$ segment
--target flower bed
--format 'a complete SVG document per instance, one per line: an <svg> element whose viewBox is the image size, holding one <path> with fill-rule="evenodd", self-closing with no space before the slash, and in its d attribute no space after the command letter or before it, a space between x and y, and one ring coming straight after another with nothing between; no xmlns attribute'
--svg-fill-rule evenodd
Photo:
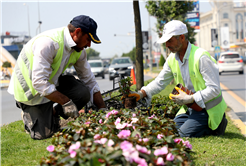
<svg viewBox="0 0 246 166"><path fill-rule="evenodd" d="M91 165L95 166L100 165L137 165L141 166L150 165L192 165L192 145L186 140L179 138L174 122L171 118L179 108L179 107L166 97L158 96L152 100L154 105L151 109L145 108L136 108L135 110L123 109L115 110L112 106L109 112L99 112L93 111L89 114L81 114L81 116L75 120L69 123L63 132L58 132L53 136L52 145L48 146L47 149L50 153L48 156L41 159L40 165ZM156 101L162 102L166 101L166 105L158 105Z"/></svg>

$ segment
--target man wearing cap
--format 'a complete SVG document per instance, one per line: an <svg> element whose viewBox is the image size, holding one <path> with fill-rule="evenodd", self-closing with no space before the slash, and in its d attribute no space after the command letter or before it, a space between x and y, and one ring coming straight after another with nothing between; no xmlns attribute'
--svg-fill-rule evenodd
<svg viewBox="0 0 246 166"><path fill-rule="evenodd" d="M158 93L162 90L174 79L177 84L180 83L194 93L193 95L188 95L184 92L180 90L178 95L171 96L173 101L180 105L195 103L202 108L202 111L198 111L193 109L182 106L174 120L175 121L181 137L199 137L207 135L220 135L224 134L227 123L225 116L225 110L227 106L222 96L220 85L218 68L214 59L206 50L195 46L188 41L186 36L188 32L186 25L180 21L174 20L165 24L162 37L156 42L161 43L166 43L166 46L171 52L166 61L161 72L159 74L151 83L146 86L142 87L140 91L132 94L128 96L136 96L138 100L144 97L149 104L153 95Z"/></svg>
<svg viewBox="0 0 246 166"><path fill-rule="evenodd" d="M30 134L32 139L44 139L50 137L59 130L59 118L60 116L66 119L69 117L76 118L78 115L78 110L85 106L88 101L94 102L98 109L106 107L101 95L99 85L98 85L87 61L86 51L83 49L91 46L91 41L97 44L102 43L96 35L97 23L91 18L81 14L80 16L74 17L68 26L44 32L33 38L24 46L18 58L11 80L8 90L9 93L14 95L16 101L16 105L23 110L22 118L26 129ZM73 65L77 73L79 79L77 79L71 75L63 75L64 70L72 66Z"/></svg>

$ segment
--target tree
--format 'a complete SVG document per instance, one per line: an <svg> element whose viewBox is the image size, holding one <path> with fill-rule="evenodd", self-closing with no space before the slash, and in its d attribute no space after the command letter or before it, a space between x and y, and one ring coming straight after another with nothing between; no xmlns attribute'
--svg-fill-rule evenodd
<svg viewBox="0 0 246 166"><path fill-rule="evenodd" d="M194 30L186 20L186 16L187 12L193 10L194 6L192 1L177 1L171 0L173 1L147 1L146 3L146 7L148 11L152 16L156 17L157 21L156 27L159 38L160 36L161 38L164 25L166 23L172 20L179 20L183 22L187 25L188 31L188 40L192 43L196 42L195 41L194 35L195 36ZM170 54L169 49L166 49L167 56ZM165 44L161 45L165 48Z"/></svg>
<svg viewBox="0 0 246 166"><path fill-rule="evenodd" d="M159 63L159 66L163 66L165 62L164 56L162 55L161 55Z"/></svg>
<svg viewBox="0 0 246 166"><path fill-rule="evenodd" d="M143 85L144 87L143 70L143 56L142 39L141 21L140 14L139 5L139 1L133 0L134 17L135 27L135 32L136 50L136 83L137 81L136 86L137 90L140 90Z"/></svg>
<svg viewBox="0 0 246 166"><path fill-rule="evenodd" d="M87 60L92 59L99 58L99 56L100 52L98 52L92 48L87 48L89 49L86 49L87 56Z"/></svg>
<svg viewBox="0 0 246 166"><path fill-rule="evenodd" d="M2 67L7 68L11 67L11 63L7 61L5 61L4 63L3 61Z"/></svg>
<svg viewBox="0 0 246 166"><path fill-rule="evenodd" d="M130 57L133 62L137 61L136 60L136 47L134 47L131 51L127 53L123 53L122 56L123 57Z"/></svg>

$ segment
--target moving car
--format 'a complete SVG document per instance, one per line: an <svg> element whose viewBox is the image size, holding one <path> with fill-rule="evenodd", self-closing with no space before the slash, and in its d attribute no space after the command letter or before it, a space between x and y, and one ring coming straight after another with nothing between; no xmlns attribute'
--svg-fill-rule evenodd
<svg viewBox="0 0 246 166"><path fill-rule="evenodd" d="M219 58L217 62L219 69L219 74L221 75L222 72L239 72L239 74L244 74L244 65L243 61L238 52L225 52L221 53Z"/></svg>
<svg viewBox="0 0 246 166"><path fill-rule="evenodd" d="M120 76L118 75L126 76L130 76L131 72L132 67L133 69L133 64L130 58L128 57L119 57L121 58L117 58L113 59L109 67L109 80L113 80L114 78Z"/></svg>
<svg viewBox="0 0 246 166"><path fill-rule="evenodd" d="M103 61L101 60L88 60L89 65L90 63L91 70L93 73L95 77L102 77L103 80L105 78L104 71Z"/></svg>

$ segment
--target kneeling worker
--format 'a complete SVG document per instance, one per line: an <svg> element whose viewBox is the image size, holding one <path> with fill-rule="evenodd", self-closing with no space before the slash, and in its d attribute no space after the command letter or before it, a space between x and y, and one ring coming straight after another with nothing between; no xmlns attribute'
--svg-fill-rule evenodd
<svg viewBox="0 0 246 166"><path fill-rule="evenodd" d="M162 70L154 80L146 86L142 87L140 91L134 94L134 92L130 95L135 96L139 99L146 97L146 100L150 103L152 96L160 92L174 79L176 82L181 84L193 92L193 95L188 95L180 90L178 95L171 96L173 101L180 105L185 105L191 103L195 103L202 108L200 112L190 108L185 109L185 107L181 107L174 120L176 123L180 136L185 137L199 137L207 135L220 135L224 134L227 124L227 120L225 117L225 111L227 106L222 96L222 93L220 88L219 71L215 60L207 51L192 44L187 40L187 35L188 31L186 25L180 21L174 20L165 24L162 37L156 42L161 43L166 43L166 46L171 52L166 61Z"/></svg>
<svg viewBox="0 0 246 166"><path fill-rule="evenodd" d="M74 17L68 26L44 32L33 38L24 46L18 58L11 80L8 90L9 93L14 95L17 106L23 110L23 119L25 128L30 134L32 139L44 139L52 136L55 132L59 131L59 118L60 116L66 119L69 117L75 118L79 115L78 110L85 106L88 101L93 102L98 108L98 109L106 107L101 95L99 85L98 85L87 61L86 51L84 49L91 46L91 41L97 44L102 43L96 35L97 23L91 18L81 14L80 16ZM73 65L75 68L79 79L77 79L71 75L62 75L65 70Z"/></svg>

